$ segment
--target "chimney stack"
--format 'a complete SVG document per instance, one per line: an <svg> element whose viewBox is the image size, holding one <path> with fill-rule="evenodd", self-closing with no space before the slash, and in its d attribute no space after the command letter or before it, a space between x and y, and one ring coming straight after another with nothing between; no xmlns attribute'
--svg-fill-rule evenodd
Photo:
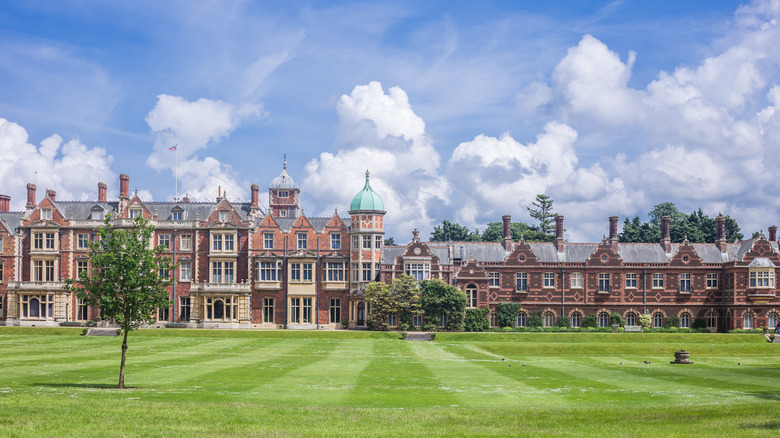
<svg viewBox="0 0 780 438"><path fill-rule="evenodd" d="M11 197L8 195L4 194L0 195L0 212L9 212L10 210L10 201Z"/></svg>
<svg viewBox="0 0 780 438"><path fill-rule="evenodd" d="M129 176L125 174L120 174L120 193L119 198L121 199L125 199L125 200L129 199Z"/></svg>
<svg viewBox="0 0 780 438"><path fill-rule="evenodd" d="M722 215L715 218L716 222L716 245L722 253L726 251L725 226L725 219Z"/></svg>
<svg viewBox="0 0 780 438"><path fill-rule="evenodd" d="M51 189L47 189L47 195L52 201L56 201L56 191Z"/></svg>
<svg viewBox="0 0 780 438"><path fill-rule="evenodd" d="M614 251L617 252L618 250L618 239L619 241L617 229L618 225L618 216L609 216L609 241Z"/></svg>
<svg viewBox="0 0 780 438"><path fill-rule="evenodd" d="M564 216L558 214L555 219L556 223L556 235L554 243L555 247L558 252L563 252L564 248L563 247L564 238L563 240L563 228Z"/></svg>
<svg viewBox="0 0 780 438"><path fill-rule="evenodd" d="M186 195L182 198L182 202L186 203L190 203L190 198Z"/></svg>
<svg viewBox="0 0 780 438"><path fill-rule="evenodd" d="M665 253L671 253L670 223L670 216L663 216L661 219L661 232L662 236L661 240L661 244L664 249Z"/></svg>
<svg viewBox="0 0 780 438"><path fill-rule="evenodd" d="M99 182L98 185L98 202L107 202L106 196L107 190L107 186L104 182Z"/></svg>
<svg viewBox="0 0 780 438"><path fill-rule="evenodd" d="M769 236L769 241L776 241L777 239L777 227L773 225L768 228Z"/></svg>
<svg viewBox="0 0 780 438"><path fill-rule="evenodd" d="M511 225L511 216L509 215L502 216L503 226L503 245L506 251L510 251L512 250Z"/></svg>
<svg viewBox="0 0 780 438"><path fill-rule="evenodd" d="M251 189L251 208L258 208L259 206L259 186L256 184L252 184Z"/></svg>
<svg viewBox="0 0 780 438"><path fill-rule="evenodd" d="M29 183L27 185L27 202L26 207L27 209L31 209L35 207L36 203L35 198L36 200L36 189L37 189L36 185Z"/></svg>

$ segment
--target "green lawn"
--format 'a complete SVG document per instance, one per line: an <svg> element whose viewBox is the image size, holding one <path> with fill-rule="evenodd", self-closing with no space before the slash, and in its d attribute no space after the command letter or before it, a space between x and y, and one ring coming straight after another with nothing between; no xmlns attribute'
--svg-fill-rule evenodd
<svg viewBox="0 0 780 438"><path fill-rule="evenodd" d="M550 333L439 334L436 342L402 342L398 333L311 331L223 331L164 329L135 331L130 336L125 390L116 390L121 337L80 337L80 329L8 328L0 328L0 436L398 436L507 435L552 436L776 436L780 431L780 345L767 343L761 335ZM675 350L690 350L693 365L670 365Z"/></svg>

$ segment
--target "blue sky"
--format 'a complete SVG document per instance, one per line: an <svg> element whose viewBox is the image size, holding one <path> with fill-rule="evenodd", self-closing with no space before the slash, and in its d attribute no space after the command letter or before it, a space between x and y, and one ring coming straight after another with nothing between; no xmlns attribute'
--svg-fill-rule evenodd
<svg viewBox="0 0 780 438"><path fill-rule="evenodd" d="M57 190L59 199L95 199L98 180L109 184L109 196L117 196L119 173L127 173L144 200L173 199L175 154L167 149L178 143L179 192L197 200L213 200L221 186L231 200L246 200L253 182L264 188L281 169L282 156L287 153L288 169L302 188L302 207L307 215L345 214L352 196L361 189L366 168L386 205L388 233L400 242L408 241L415 226L425 235L444 218L478 229L508 213L516 220L530 221L526 209L537 192L553 196L556 211L564 216L569 241L597 241L607 230L607 216L645 216L655 203L673 201L685 212L700 207L709 215L731 214L748 234L777 222L780 136L778 53L780 6L777 1L733 2L718 1L504 2L347 2L5 1L0 8L0 191L12 195L12 209L23 209L26 182Z"/></svg>

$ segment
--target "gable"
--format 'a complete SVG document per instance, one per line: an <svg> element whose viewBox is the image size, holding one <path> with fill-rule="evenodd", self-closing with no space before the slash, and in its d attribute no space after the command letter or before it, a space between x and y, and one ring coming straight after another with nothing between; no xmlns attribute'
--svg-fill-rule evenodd
<svg viewBox="0 0 780 438"><path fill-rule="evenodd" d="M536 265L539 263L539 259L528 244L523 240L522 240L516 244L512 252L505 258L505 266L521 266Z"/></svg>
<svg viewBox="0 0 780 438"><path fill-rule="evenodd" d="M591 254L586 261L586 266L608 266L610 267L621 266L623 262L619 254L615 251L610 243L603 239L602 241Z"/></svg>
<svg viewBox="0 0 780 438"><path fill-rule="evenodd" d="M689 244L686 239L682 244L681 243L669 261L669 266L682 267L697 267L702 266L702 259L698 254L693 246Z"/></svg>

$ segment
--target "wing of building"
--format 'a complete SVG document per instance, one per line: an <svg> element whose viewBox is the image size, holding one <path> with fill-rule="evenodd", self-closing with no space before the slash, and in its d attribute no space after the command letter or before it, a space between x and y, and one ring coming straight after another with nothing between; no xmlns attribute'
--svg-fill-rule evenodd
<svg viewBox="0 0 780 438"><path fill-rule="evenodd" d="M108 214L117 226L131 226L134 217L142 216L155 226L155 244L168 248L168 255L179 264L170 293L171 307L158 310L158 324L184 324L191 327L245 328L309 328L364 327L366 318L365 287L371 281L387 282L404 272L419 280L439 278L466 291L469 307L492 307L504 302L519 304L516 324L523 327L532 313L540 313L545 326L552 326L562 316L578 327L586 316L595 314L600 325L607 326L613 312L622 316L629 325L638 325L639 314L651 313L654 326L663 326L669 317L678 316L681 327L689 327L699 318L711 331L776 325L780 309L775 279L780 260L775 226L769 227L769 236L726 243L723 217L718 217L716 243L671 243L668 218L662 218L662 239L656 244L618 243L617 216L609 217L609 236L597 243L572 243L564 241L562 215L556 219L556 238L552 243L513 242L510 233L510 216L503 216L504 238L502 242L422 242L416 231L409 245L384 246L384 207L381 197L371 188L367 171L364 188L353 197L347 216L307 217L299 205L299 187L284 166L281 173L270 182L267 210L259 201L259 185L251 185L251 202L232 202L221 192L214 202L191 202L187 197L175 202L144 202L129 191L129 176L120 174L118 199L107 201L107 184L98 183L97 201L58 201L55 192L47 189L39 200L36 186L28 183L26 210L10 212L10 197L0 194L0 323L7 325L50 326L99 320L99 313L63 289L64 280L89 273L89 245ZM416 317L415 325L429 322Z"/></svg>

